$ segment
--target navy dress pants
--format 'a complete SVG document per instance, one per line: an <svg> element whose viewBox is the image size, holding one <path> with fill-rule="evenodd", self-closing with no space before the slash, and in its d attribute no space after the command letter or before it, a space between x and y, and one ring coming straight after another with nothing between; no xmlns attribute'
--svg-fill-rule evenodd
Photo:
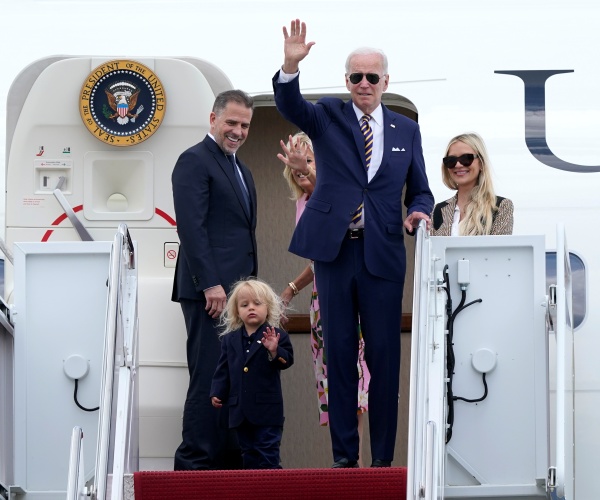
<svg viewBox="0 0 600 500"><path fill-rule="evenodd" d="M182 442L176 451L174 461L174 470L233 469L242 469L241 454L235 432L229 429L228 420L228 408L226 404L219 410L212 406L210 398L210 389L212 380L221 351L216 322L205 310L205 301L182 300L180 302L184 317L188 336L186 348L189 374L190 378L183 415Z"/></svg>

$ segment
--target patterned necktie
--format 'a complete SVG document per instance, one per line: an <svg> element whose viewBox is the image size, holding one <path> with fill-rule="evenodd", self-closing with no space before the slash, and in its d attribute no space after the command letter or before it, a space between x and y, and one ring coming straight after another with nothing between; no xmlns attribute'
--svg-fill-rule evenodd
<svg viewBox="0 0 600 500"><path fill-rule="evenodd" d="M365 140L365 151L366 169L368 173L370 165L373 146L373 131L368 122L373 118L367 114L362 116L360 123L360 129L364 136ZM363 203L361 203L354 213L351 220L351 225L357 225L361 220L363 213Z"/></svg>
<svg viewBox="0 0 600 500"><path fill-rule="evenodd" d="M236 161L234 155L225 155L233 167L233 173L235 177L238 182L239 186L244 198L245 203L245 207L248 215L251 213L250 209L250 205L249 194L247 189L242 179L241 174L236 164Z"/></svg>
<svg viewBox="0 0 600 500"><path fill-rule="evenodd" d="M361 119L360 129L363 134L365 138L365 149L366 167L367 171L369 170L372 153L373 143L373 132L369 124L372 117L368 114L363 116Z"/></svg>

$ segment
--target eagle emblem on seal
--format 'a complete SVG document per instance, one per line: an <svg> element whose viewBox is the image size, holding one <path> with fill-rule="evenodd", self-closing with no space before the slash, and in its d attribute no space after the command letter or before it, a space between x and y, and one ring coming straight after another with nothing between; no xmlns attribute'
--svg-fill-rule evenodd
<svg viewBox="0 0 600 500"><path fill-rule="evenodd" d="M111 111L105 106L104 114L107 119L115 120L119 125L126 125L130 120L133 124L144 108L142 104L136 109L135 109L140 91L138 87L130 82L126 81L121 81L110 85L105 91Z"/></svg>

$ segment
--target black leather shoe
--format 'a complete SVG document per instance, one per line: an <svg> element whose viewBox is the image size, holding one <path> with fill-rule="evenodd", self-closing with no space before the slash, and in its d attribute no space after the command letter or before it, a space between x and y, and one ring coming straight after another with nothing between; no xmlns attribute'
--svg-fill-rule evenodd
<svg viewBox="0 0 600 500"><path fill-rule="evenodd" d="M345 458L342 458L335 462L334 463L331 468L355 468L359 467L357 461L351 461Z"/></svg>
<svg viewBox="0 0 600 500"><path fill-rule="evenodd" d="M371 467L391 467L391 461L375 459L372 462Z"/></svg>

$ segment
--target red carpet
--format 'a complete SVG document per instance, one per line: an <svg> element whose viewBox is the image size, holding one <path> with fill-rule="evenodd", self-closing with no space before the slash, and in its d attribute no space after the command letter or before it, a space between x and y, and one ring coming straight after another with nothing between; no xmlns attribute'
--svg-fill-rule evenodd
<svg viewBox="0 0 600 500"><path fill-rule="evenodd" d="M367 500L406 499L406 469L402 467L386 468L330 469L235 470L231 471L165 472L138 472L134 474L135 500L255 500L310 500L315 499L354 500Z"/></svg>

